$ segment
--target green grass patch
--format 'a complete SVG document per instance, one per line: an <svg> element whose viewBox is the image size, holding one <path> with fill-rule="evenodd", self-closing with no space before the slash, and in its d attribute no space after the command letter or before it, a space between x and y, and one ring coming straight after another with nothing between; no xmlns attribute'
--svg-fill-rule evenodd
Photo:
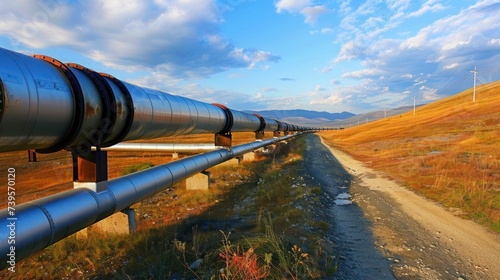
<svg viewBox="0 0 500 280"><path fill-rule="evenodd" d="M128 167L124 169L121 173L122 176L137 172L143 170L147 169L154 166L154 164L149 162L145 162L147 163L142 163L133 165Z"/></svg>

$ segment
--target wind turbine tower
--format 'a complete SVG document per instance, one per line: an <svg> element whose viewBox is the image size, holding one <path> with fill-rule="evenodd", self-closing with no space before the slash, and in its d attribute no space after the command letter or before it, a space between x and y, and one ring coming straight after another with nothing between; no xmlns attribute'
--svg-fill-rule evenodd
<svg viewBox="0 0 500 280"><path fill-rule="evenodd" d="M476 69L476 68L475 66L474 70L469 71L472 72L474 75L474 80L473 95L473 102L475 102L476 91L476 87L477 73L478 73Z"/></svg>

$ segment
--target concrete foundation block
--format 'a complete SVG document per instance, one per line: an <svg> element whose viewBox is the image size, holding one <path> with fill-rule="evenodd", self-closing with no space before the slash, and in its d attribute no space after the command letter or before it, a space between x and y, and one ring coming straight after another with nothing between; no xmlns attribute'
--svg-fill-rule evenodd
<svg viewBox="0 0 500 280"><path fill-rule="evenodd" d="M91 226L90 225L91 230L95 230L101 232L113 234L129 234L130 232L128 215L122 212L118 212L106 218Z"/></svg>
<svg viewBox="0 0 500 280"><path fill-rule="evenodd" d="M124 210L125 213L121 212L118 212L88 227L76 233L77 238L87 238L89 234L96 233L102 233L116 235L120 235L125 234L127 235L136 230L136 226L135 215L134 209L129 208Z"/></svg>
<svg viewBox="0 0 500 280"><path fill-rule="evenodd" d="M73 182L74 184L74 188L86 188L94 191L95 192L101 192L107 190L108 182L106 181L102 181L100 182Z"/></svg>
<svg viewBox="0 0 500 280"><path fill-rule="evenodd" d="M242 161L254 161L255 159L255 153L253 152L249 152L251 153L247 153L243 155Z"/></svg>
<svg viewBox="0 0 500 280"><path fill-rule="evenodd" d="M186 189L189 190L207 190L209 189L210 181L210 172L204 171L186 179Z"/></svg>

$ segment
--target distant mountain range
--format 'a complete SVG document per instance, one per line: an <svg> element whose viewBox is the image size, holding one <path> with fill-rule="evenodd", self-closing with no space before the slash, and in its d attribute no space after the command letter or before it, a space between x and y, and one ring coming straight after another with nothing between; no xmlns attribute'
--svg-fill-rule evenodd
<svg viewBox="0 0 500 280"><path fill-rule="evenodd" d="M327 127L345 127L352 126L360 124L363 124L367 122L371 122L376 120L403 114L404 113L413 110L413 106L405 106L393 109L382 110L370 112L363 114L356 115L352 117L345 119L325 122L321 124ZM416 108L425 105L423 104L419 105L416 105Z"/></svg>
<svg viewBox="0 0 500 280"><path fill-rule="evenodd" d="M253 111L243 111L251 114L255 113L267 118L274 119L287 122L294 122L291 120L296 120L302 122L308 122L310 121L318 123L322 123L336 120L349 118L355 116L355 114L349 112L333 113L313 111L307 110L296 109L294 110L275 110Z"/></svg>
<svg viewBox="0 0 500 280"><path fill-rule="evenodd" d="M274 119L297 125L319 126L326 127L346 127L376 120L404 113L413 110L413 106L406 106L393 109L371 112L357 115L349 112L333 113L297 109L293 110L275 110L253 111L243 111L252 114L256 113L266 118Z"/></svg>

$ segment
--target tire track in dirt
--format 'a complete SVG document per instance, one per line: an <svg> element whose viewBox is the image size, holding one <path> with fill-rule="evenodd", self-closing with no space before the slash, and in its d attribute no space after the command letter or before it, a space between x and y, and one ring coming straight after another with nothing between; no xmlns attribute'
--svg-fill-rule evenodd
<svg viewBox="0 0 500 280"><path fill-rule="evenodd" d="M334 160L320 168L323 173L339 164L353 176L349 186L349 192L353 197L353 206L332 207L335 225L334 237L339 246L371 246L368 251L375 247L388 264L395 278L400 279L500 279L500 236L471 221L462 219L445 210L441 206L410 191L385 178L383 174L368 168L348 155L335 149L327 148L319 142L319 138L309 137L310 152L317 149L333 156ZM339 275L338 279L383 279L371 273L360 278L356 274L358 269L373 266L370 262L366 263L362 252L353 252L350 257L362 258L362 262L357 266L349 264L350 260L346 259L345 263L339 262L339 266L347 264L347 268L340 267L339 273L347 273L346 277ZM344 230L343 227L351 225L355 219L361 219L365 227L361 229L368 232L364 236L372 240L357 240L356 233ZM346 222L342 217L341 211L349 211L350 220ZM331 193L336 187L326 188Z"/></svg>
<svg viewBox="0 0 500 280"><path fill-rule="evenodd" d="M335 253L338 263L338 270L332 279L394 279L389 266L389 262L375 247L375 240L371 230L371 222L364 217L363 211L357 204L335 205L335 197L348 191L353 178L332 155L326 147L322 145L318 136L311 134L306 137L307 147L304 156L304 163L303 172L307 174L305 178L311 180L310 185L319 185L323 192L324 217L322 217L332 225L328 238L335 243Z"/></svg>

